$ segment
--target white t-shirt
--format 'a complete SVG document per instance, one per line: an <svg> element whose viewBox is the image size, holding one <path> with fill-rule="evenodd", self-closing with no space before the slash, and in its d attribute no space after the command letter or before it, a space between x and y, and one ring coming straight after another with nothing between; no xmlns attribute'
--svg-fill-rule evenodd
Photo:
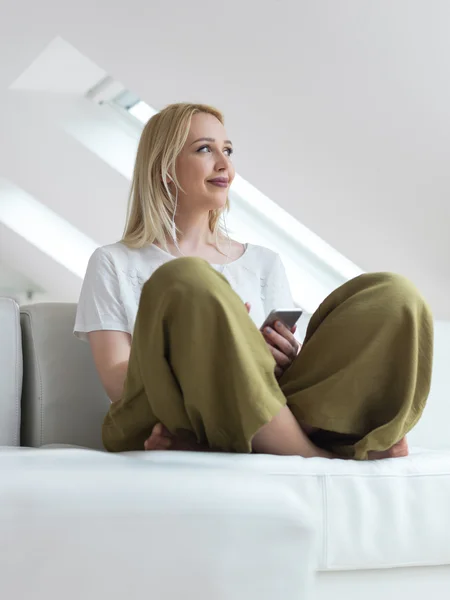
<svg viewBox="0 0 450 600"><path fill-rule="evenodd" d="M99 330L112 330L133 333L142 287L157 268L175 257L153 244L140 249L131 249L122 243L118 242L96 249L89 261L79 300L74 330L75 335L81 339L87 341L86 333ZM278 254L264 247L247 244L244 254L233 262L223 265L210 265L225 276L233 289L243 301L251 304L250 316L259 328L271 310L278 308L292 308L294 304L284 267Z"/></svg>

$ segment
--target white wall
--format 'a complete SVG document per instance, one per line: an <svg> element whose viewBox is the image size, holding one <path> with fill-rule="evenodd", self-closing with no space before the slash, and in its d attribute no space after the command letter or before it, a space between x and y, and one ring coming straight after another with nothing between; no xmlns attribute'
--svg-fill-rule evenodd
<svg viewBox="0 0 450 600"><path fill-rule="evenodd" d="M435 326L435 338L434 363L432 385L428 403L423 416L414 430L410 433L409 440L411 445L429 448L450 447L450 325L450 321L436 321Z"/></svg>

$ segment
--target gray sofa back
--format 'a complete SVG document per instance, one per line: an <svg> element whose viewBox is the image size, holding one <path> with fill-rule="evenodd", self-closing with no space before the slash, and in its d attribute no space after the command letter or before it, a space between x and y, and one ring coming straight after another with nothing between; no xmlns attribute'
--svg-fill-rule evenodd
<svg viewBox="0 0 450 600"><path fill-rule="evenodd" d="M76 305L67 303L44 303L21 307L21 322L24 365L22 403L21 445L35 447L51 444L70 444L96 449L103 448L101 438L101 425L110 403L102 387L94 365L89 345L77 339L73 334Z"/></svg>

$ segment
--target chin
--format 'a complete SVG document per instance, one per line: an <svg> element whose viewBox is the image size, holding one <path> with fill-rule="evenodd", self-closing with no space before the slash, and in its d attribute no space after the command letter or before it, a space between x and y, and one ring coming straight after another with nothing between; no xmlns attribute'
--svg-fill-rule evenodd
<svg viewBox="0 0 450 600"><path fill-rule="evenodd" d="M213 210L222 209L225 207L227 200L228 194L223 194L221 195L217 194L213 194L215 195L210 195L208 198L208 202L209 210Z"/></svg>

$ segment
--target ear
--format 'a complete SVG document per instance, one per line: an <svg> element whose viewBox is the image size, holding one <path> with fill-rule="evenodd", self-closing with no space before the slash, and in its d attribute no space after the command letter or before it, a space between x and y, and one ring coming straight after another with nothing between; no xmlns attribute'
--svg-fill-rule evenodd
<svg viewBox="0 0 450 600"><path fill-rule="evenodd" d="M174 182L173 181L172 177L169 172L166 172L165 178L161 172L160 179L161 177L161 182L166 184L167 185L168 185Z"/></svg>

